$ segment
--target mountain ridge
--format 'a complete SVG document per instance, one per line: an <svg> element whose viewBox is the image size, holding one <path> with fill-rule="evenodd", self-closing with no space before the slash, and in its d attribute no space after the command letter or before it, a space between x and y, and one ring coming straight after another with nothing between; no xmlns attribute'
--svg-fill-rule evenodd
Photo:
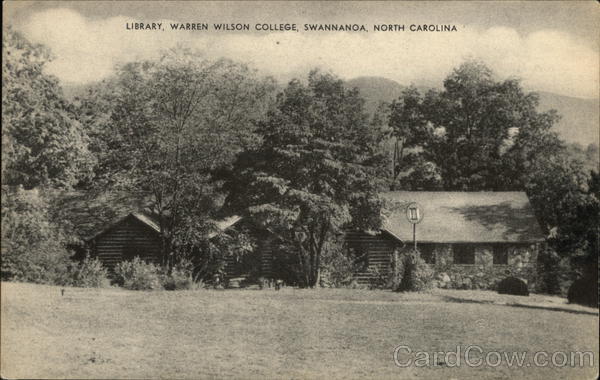
<svg viewBox="0 0 600 380"><path fill-rule="evenodd" d="M561 119L556 124L554 129L562 139L569 143L576 143L586 146L590 144L599 144L600 136L600 100L572 97L544 91L531 91L539 94L539 101L538 110L542 112L554 109L561 115ZM387 78L376 76L361 76L345 81L348 86L357 88L365 99L367 112L373 113L381 101L390 102L400 96L403 90L409 87ZM416 84L415 87L422 93L432 88Z"/></svg>
<svg viewBox="0 0 600 380"><path fill-rule="evenodd" d="M561 119L556 124L554 129L565 142L576 143L585 146L592 144L599 144L600 136L600 100L572 97L544 91L533 91L539 95L539 103L538 110L543 112L554 108L561 115ZM349 87L356 87L365 99L367 111L372 114L382 101L389 102L399 97L404 89L408 87L393 80L379 76L359 76L345 81ZM66 97L71 99L84 93L88 85L75 86L63 85L63 90ZM414 84L422 94L433 87Z"/></svg>

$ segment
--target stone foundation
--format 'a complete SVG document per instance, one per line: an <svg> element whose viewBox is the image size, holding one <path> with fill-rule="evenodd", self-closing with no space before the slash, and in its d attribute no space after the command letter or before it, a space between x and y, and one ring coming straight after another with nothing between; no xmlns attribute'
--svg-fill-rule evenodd
<svg viewBox="0 0 600 380"><path fill-rule="evenodd" d="M493 245L475 245L474 250L475 264L454 264L453 249L453 244L436 244L433 251L437 260L431 265L435 272L435 285L443 288L466 289L495 289L496 284L505 277L513 276L523 280L528 286L530 291L535 290L537 256L539 248L536 244L518 244L502 246L508 253L508 264L493 264Z"/></svg>

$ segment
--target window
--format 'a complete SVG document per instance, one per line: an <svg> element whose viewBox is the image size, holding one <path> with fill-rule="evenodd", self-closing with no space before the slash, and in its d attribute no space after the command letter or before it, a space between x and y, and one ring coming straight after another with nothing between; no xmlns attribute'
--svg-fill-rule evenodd
<svg viewBox="0 0 600 380"><path fill-rule="evenodd" d="M463 244L457 244L453 246L453 254L454 264L475 264L475 254L473 245Z"/></svg>
<svg viewBox="0 0 600 380"><path fill-rule="evenodd" d="M507 265L508 263L508 256L509 250L507 245L499 244L497 244L493 246L493 264L496 265Z"/></svg>
<svg viewBox="0 0 600 380"><path fill-rule="evenodd" d="M433 244L427 244L423 243L425 244L418 244L417 248L420 252L423 259L427 264L435 264L436 262L435 249L435 245Z"/></svg>

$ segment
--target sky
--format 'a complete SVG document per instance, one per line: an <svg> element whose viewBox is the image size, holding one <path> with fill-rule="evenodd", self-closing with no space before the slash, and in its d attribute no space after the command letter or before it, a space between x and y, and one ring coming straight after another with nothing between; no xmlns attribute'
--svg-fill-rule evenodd
<svg viewBox="0 0 600 380"><path fill-rule="evenodd" d="M4 2L4 26L11 25L32 41L47 45L56 57L46 68L65 84L76 85L94 82L110 76L117 65L130 61L156 57L162 50L179 45L195 48L212 58L225 57L249 63L263 73L283 81L304 76L313 67L329 70L345 79L363 76L382 76L404 84L439 86L451 70L468 58L482 59L500 78L519 77L526 89L584 98L599 98L599 6L595 1L543 2L458 2L246 2L66 2ZM262 24L297 23L300 32L212 31L214 23L237 23ZM306 32L301 29L306 24L364 24L369 32ZM412 32L408 30L411 24L456 25L456 32ZM212 27L208 31L169 31L169 23L207 23ZM165 30L151 31L127 30L125 25L136 22L162 23ZM375 32L374 24L405 24L404 32Z"/></svg>

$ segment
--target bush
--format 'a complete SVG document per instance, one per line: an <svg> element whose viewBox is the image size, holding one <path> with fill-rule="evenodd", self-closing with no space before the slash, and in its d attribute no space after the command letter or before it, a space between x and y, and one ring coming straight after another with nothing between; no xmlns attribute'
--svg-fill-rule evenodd
<svg viewBox="0 0 600 380"><path fill-rule="evenodd" d="M554 250L549 247L545 247L547 248L541 251L538 257L538 274L539 272L538 283L535 290L540 293L553 294L565 294L566 289L564 285L568 280L569 275L572 273L572 269L569 264L569 260L565 258L562 259Z"/></svg>
<svg viewBox="0 0 600 380"><path fill-rule="evenodd" d="M334 249L336 248L326 251L322 258L321 273L320 283L324 287L332 287L337 288L346 287L350 285L354 279L354 275L356 270L356 266L352 257L345 255L341 249Z"/></svg>
<svg viewBox="0 0 600 380"><path fill-rule="evenodd" d="M573 282L568 291L568 299L569 303L573 303L593 307L598 307L598 284L597 279L594 279L593 276L587 276L577 280Z"/></svg>
<svg viewBox="0 0 600 380"><path fill-rule="evenodd" d="M2 258L0 267L1 279L6 280L20 281L47 284L63 284L68 278L68 269L71 253L66 249L67 239L63 232L52 220L49 213L48 203L37 191L17 189L13 192L7 191L3 188L2 194L1 245L1 252Z"/></svg>
<svg viewBox="0 0 600 380"><path fill-rule="evenodd" d="M69 271L69 279L66 285L70 285L78 287L83 287L87 288L94 287L107 287L110 283L107 270L103 267L101 262L97 258L93 258L86 257L85 259L76 265L72 266Z"/></svg>
<svg viewBox="0 0 600 380"><path fill-rule="evenodd" d="M398 284L395 290L398 291L423 291L431 288L433 284L433 272L421 257L419 250L411 250L410 252L403 254L397 266L396 273L398 277L394 282Z"/></svg>
<svg viewBox="0 0 600 380"><path fill-rule="evenodd" d="M367 272L370 278L368 289L385 289L391 287L391 278L394 276L378 270L380 269L376 266L368 266Z"/></svg>
<svg viewBox="0 0 600 380"><path fill-rule="evenodd" d="M529 294L527 284L523 281L515 277L507 277L499 282L497 286L497 290L499 294L506 294L515 295L528 296Z"/></svg>
<svg viewBox="0 0 600 380"><path fill-rule="evenodd" d="M199 254L192 255L192 262L194 269L192 275L195 280L200 280L204 282L213 282L217 275L222 280L225 276L225 271L228 264L234 263L234 271L242 269L247 271L249 269L248 275L253 278L259 277L260 269L260 263L259 256L250 254L255 250L255 242L251 236L243 227L241 231L233 229L228 230L227 233L219 233L208 241L207 245L201 244L196 248L200 251Z"/></svg>
<svg viewBox="0 0 600 380"><path fill-rule="evenodd" d="M134 290L153 290L162 288L162 277L160 268L151 263L146 263L138 257L136 257L131 261L127 261L117 264L115 268L115 279L117 284L127 289Z"/></svg>
<svg viewBox="0 0 600 380"><path fill-rule="evenodd" d="M193 268L190 262L183 261L174 267L169 275L165 275L163 279L163 285L166 290L184 290L193 289L195 284L194 283L192 275Z"/></svg>

